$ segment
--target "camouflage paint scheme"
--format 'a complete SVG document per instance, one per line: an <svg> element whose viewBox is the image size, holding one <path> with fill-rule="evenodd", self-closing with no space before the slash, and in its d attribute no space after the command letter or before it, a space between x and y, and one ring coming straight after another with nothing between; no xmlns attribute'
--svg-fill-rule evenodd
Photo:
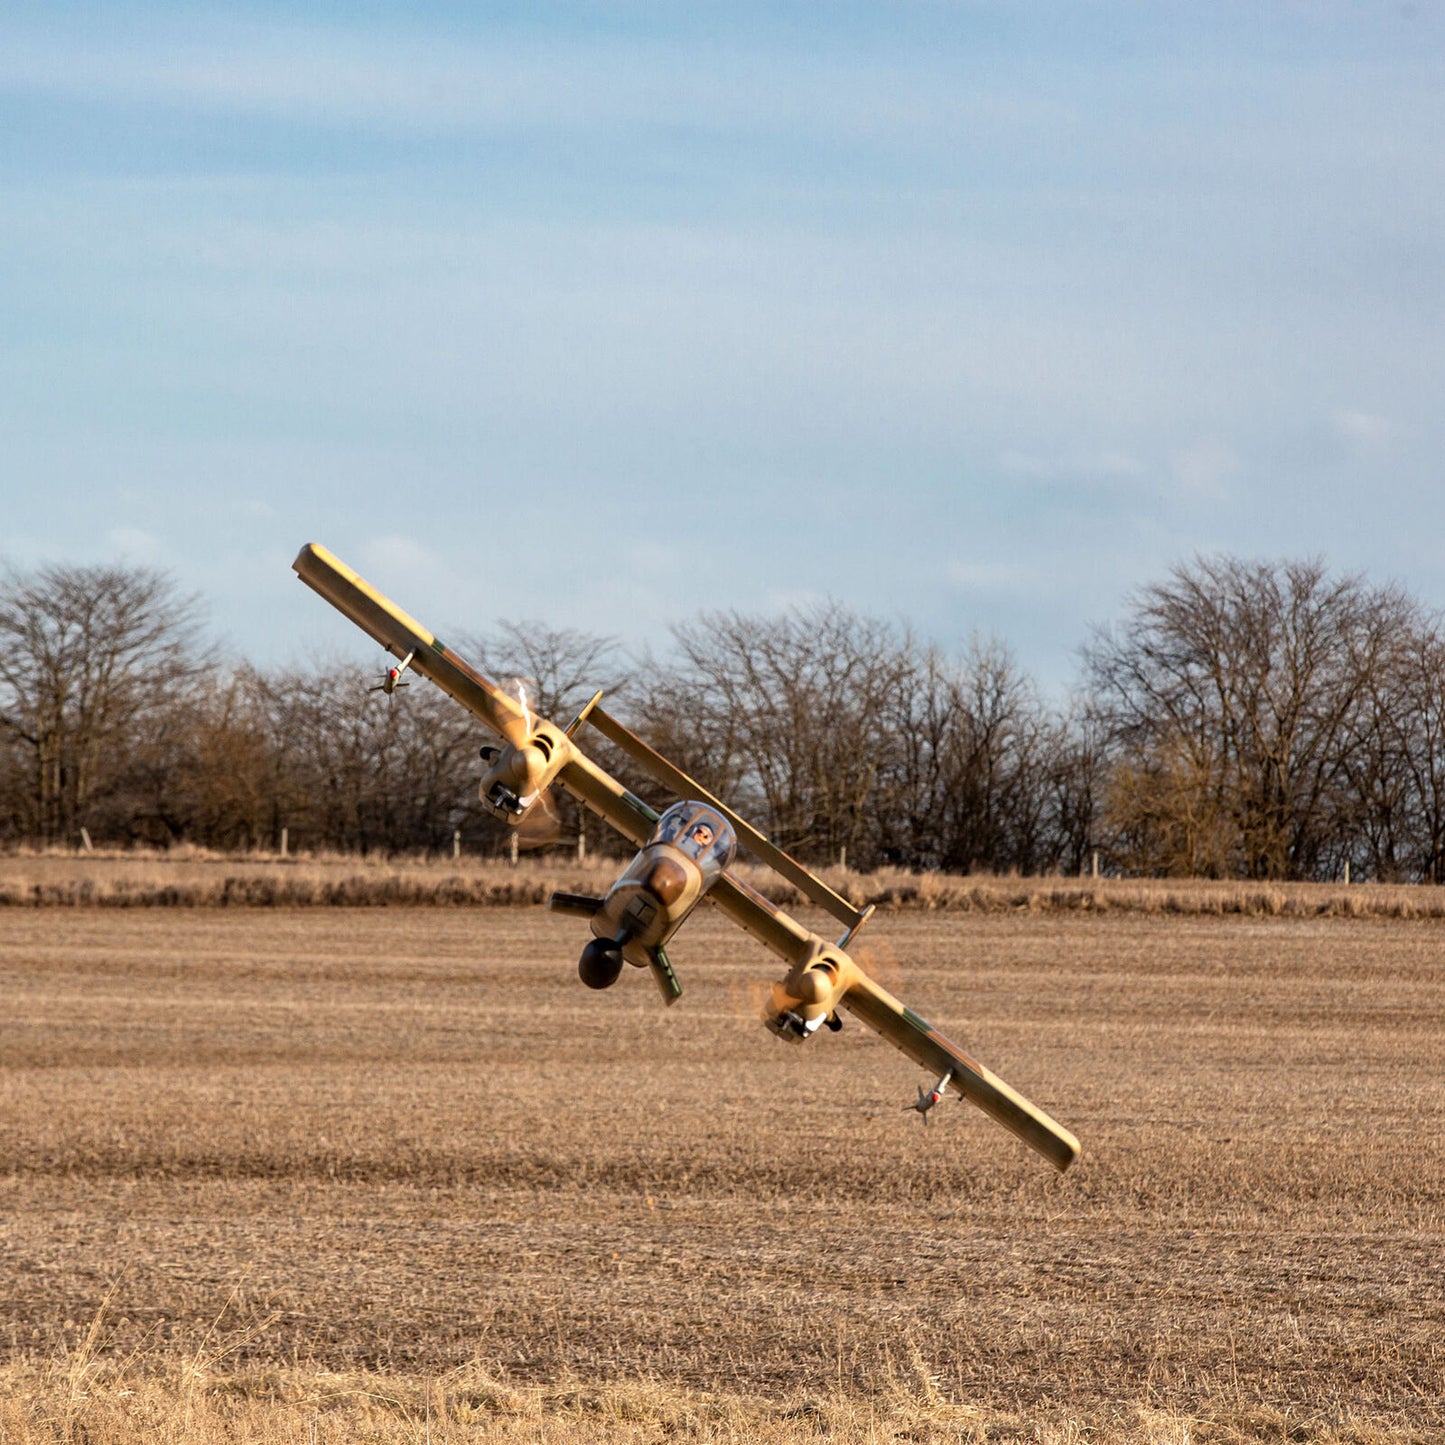
<svg viewBox="0 0 1445 1445"><path fill-rule="evenodd" d="M595 943L619 948L627 962L652 968L668 1003L682 992L662 946L702 898L720 909L789 965L786 976L773 986L764 1021L777 1036L801 1042L823 1027L837 1028L839 1008L853 1015L962 1097L969 1100L1063 1171L1081 1152L1074 1136L910 1010L866 974L844 950L873 910L859 910L599 707L598 693L564 729L531 713L319 544L307 544L292 565L302 580L403 663L389 674L393 686L407 668L429 678L502 739L479 790L484 805L512 826L520 823L553 785L560 786L641 850L603 900L554 894L552 907L590 919ZM589 758L572 739L587 724L620 747L656 781L679 797L694 818L709 814L742 846L845 925L840 942L831 945L730 873L718 854L718 867L705 867L658 834L660 815Z"/></svg>

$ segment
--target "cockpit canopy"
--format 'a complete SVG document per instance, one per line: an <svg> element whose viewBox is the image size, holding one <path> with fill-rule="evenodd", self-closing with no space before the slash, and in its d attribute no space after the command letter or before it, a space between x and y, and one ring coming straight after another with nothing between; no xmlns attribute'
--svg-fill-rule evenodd
<svg viewBox="0 0 1445 1445"><path fill-rule="evenodd" d="M736 851L736 837L729 823L712 807L692 801L683 801L665 811L657 824L648 843L669 843L696 860L706 873L720 871L730 864Z"/></svg>

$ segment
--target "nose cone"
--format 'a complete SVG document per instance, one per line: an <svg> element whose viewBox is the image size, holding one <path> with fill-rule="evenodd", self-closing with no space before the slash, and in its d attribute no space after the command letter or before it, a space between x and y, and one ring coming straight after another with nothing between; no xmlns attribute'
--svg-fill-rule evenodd
<svg viewBox="0 0 1445 1445"><path fill-rule="evenodd" d="M645 878L645 887L667 908L673 906L683 894L688 882L688 875L681 865L669 859L664 858L656 861Z"/></svg>
<svg viewBox="0 0 1445 1445"><path fill-rule="evenodd" d="M798 991L803 1004L821 1004L831 995L834 980L819 969L809 969L803 975L800 981Z"/></svg>

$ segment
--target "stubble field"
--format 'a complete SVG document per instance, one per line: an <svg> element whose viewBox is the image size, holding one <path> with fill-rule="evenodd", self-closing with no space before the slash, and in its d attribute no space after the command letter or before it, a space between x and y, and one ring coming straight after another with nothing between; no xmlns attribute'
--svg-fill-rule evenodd
<svg viewBox="0 0 1445 1445"><path fill-rule="evenodd" d="M900 913L873 921L885 983L1079 1135L1085 1157L1063 1178L969 1106L947 1102L927 1129L903 1109L920 1077L908 1062L856 1025L790 1050L756 1024L750 982L778 972L769 957L711 914L689 922L673 952L687 996L668 1012L640 973L598 996L576 982L577 925L534 909L10 909L0 955L0 1439L620 1439L1435 1440L1445 1438L1445 933L1432 921Z"/></svg>

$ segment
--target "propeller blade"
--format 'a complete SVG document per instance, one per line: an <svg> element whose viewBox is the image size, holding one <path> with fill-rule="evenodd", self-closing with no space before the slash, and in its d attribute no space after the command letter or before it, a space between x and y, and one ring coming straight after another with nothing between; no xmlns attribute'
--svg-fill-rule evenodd
<svg viewBox="0 0 1445 1445"><path fill-rule="evenodd" d="M878 939L848 949L848 955L868 978L892 994L897 994L902 991L904 982L904 970L893 948L884 939Z"/></svg>
<svg viewBox="0 0 1445 1445"><path fill-rule="evenodd" d="M548 846L559 839L562 829L560 811L552 790L548 788L514 827L520 850L529 851Z"/></svg>

